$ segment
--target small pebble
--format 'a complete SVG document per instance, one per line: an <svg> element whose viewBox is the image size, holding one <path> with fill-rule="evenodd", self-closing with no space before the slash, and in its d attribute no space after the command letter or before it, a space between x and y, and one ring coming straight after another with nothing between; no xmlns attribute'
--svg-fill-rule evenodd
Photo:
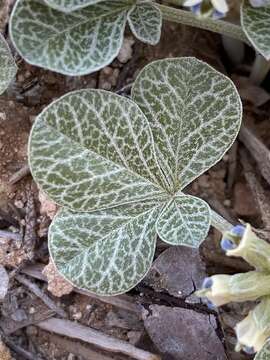
<svg viewBox="0 0 270 360"><path fill-rule="evenodd" d="M34 307L30 307L29 312L29 314L34 314L36 311Z"/></svg>

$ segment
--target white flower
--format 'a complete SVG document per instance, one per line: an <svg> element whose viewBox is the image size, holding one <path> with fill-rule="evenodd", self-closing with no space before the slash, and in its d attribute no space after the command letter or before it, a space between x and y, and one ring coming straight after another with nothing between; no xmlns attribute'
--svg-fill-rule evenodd
<svg viewBox="0 0 270 360"><path fill-rule="evenodd" d="M249 312L248 316L236 325L235 329L237 337L238 342L236 348L238 351L242 349L249 353L253 353L257 352L261 350L265 342L270 336L270 297L268 296L263 298L261 302L252 310Z"/></svg>
<svg viewBox="0 0 270 360"><path fill-rule="evenodd" d="M235 226L229 231L224 233L221 243L222 249L226 251L227 256L241 257L247 261L251 265L260 271L270 272L270 244L263 240L258 237L249 224L246 224L246 226L240 225Z"/></svg>
<svg viewBox="0 0 270 360"><path fill-rule="evenodd" d="M185 0L184 4L183 5L190 8L192 12L200 16L211 16L216 19L221 18L225 16L229 9L228 5L226 0Z"/></svg>
<svg viewBox="0 0 270 360"><path fill-rule="evenodd" d="M230 275L218 274L205 279L202 285L202 289L197 291L195 295L206 299L215 306L220 306L233 301L239 302L248 301L253 301L270 293L270 274L256 271L249 271L249 272Z"/></svg>

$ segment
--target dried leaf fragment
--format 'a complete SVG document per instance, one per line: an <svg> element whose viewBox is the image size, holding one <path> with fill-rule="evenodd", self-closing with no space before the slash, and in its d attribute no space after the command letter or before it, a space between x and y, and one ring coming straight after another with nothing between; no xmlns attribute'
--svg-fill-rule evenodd
<svg viewBox="0 0 270 360"><path fill-rule="evenodd" d="M9 350L4 343L0 340L0 359L3 360L12 360L12 358Z"/></svg>
<svg viewBox="0 0 270 360"><path fill-rule="evenodd" d="M54 296L59 297L69 294L73 291L73 286L66 280L59 273L51 259L50 258L49 264L44 268L43 273L47 278L48 280L48 289Z"/></svg>

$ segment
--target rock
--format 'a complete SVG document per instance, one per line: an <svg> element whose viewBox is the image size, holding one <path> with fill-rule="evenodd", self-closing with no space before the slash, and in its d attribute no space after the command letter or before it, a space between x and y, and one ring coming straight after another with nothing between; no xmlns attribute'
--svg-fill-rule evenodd
<svg viewBox="0 0 270 360"><path fill-rule="evenodd" d="M237 88L242 99L249 102L256 107L259 107L263 105L270 100L270 94L261 87L252 83L249 78L234 75L232 78Z"/></svg>
<svg viewBox="0 0 270 360"><path fill-rule="evenodd" d="M0 359L3 360L10 360L12 359L11 354L9 350L6 346L1 340L0 338Z"/></svg>
<svg viewBox="0 0 270 360"><path fill-rule="evenodd" d="M151 339L162 355L162 360L192 360L196 359L205 360L223 360L227 359L223 346L215 331L216 323L214 316L193 311L193 310L181 308L172 308L164 306L152 305L150 308L150 315L144 321L145 328Z"/></svg>
<svg viewBox="0 0 270 360"><path fill-rule="evenodd" d="M137 315L127 311L121 311L120 309L116 310L115 309L109 311L106 316L105 321L106 326L110 328L112 327L116 327L129 330L135 330L135 331L139 330L143 330L143 326L141 322L138 321L138 319Z"/></svg>
<svg viewBox="0 0 270 360"><path fill-rule="evenodd" d="M63 278L56 268L51 259L50 258L49 264L44 268L43 273L47 278L48 280L48 291L50 291L54 296L59 297L66 295L72 292L73 291L73 287L68 281Z"/></svg>
<svg viewBox="0 0 270 360"><path fill-rule="evenodd" d="M119 75L119 69L107 66L100 71L98 88L106 90L111 90L111 88L117 84L117 80Z"/></svg>
<svg viewBox="0 0 270 360"><path fill-rule="evenodd" d="M118 60L122 63L126 63L132 58L133 50L132 48L135 42L134 38L132 37L125 37L121 48L117 57Z"/></svg>
<svg viewBox="0 0 270 360"><path fill-rule="evenodd" d="M0 267L0 301L3 301L7 293L9 284L9 277L7 272L3 266L1 264Z"/></svg>
<svg viewBox="0 0 270 360"><path fill-rule="evenodd" d="M127 332L128 341L132 344L136 346L137 345L138 345L143 335L143 331L132 331L134 330Z"/></svg>
<svg viewBox="0 0 270 360"><path fill-rule="evenodd" d="M234 189L234 208L236 212L239 217L255 217L259 215L259 213L253 198L250 190L246 184L244 183L239 182L235 184Z"/></svg>
<svg viewBox="0 0 270 360"><path fill-rule="evenodd" d="M27 318L28 318L26 313L25 310L22 309L18 309L14 312L13 312L11 316L12 320L16 321L17 322L21 322L25 320L27 320Z"/></svg>
<svg viewBox="0 0 270 360"><path fill-rule="evenodd" d="M0 237L0 264L4 266L12 267L16 267L18 266L24 261L28 259L27 255L25 251L22 247L18 248L15 241L11 239L3 238Z"/></svg>
<svg viewBox="0 0 270 360"><path fill-rule="evenodd" d="M48 216L51 219L53 219L56 213L58 208L56 204L51 200L49 199L47 195L40 190L39 189L38 199L39 197L40 205L40 214Z"/></svg>
<svg viewBox="0 0 270 360"><path fill-rule="evenodd" d="M172 296L183 298L189 301L198 302L201 300L191 295L196 289L200 288L203 280L206 275L204 265L200 258L198 249L181 246L173 246L164 251L153 264L151 269L145 281L153 288L157 291L165 290Z"/></svg>

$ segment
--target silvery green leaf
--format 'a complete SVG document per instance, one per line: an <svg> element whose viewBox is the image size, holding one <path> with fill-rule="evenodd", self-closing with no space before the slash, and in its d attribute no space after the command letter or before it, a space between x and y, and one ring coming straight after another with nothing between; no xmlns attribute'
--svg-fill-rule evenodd
<svg viewBox="0 0 270 360"><path fill-rule="evenodd" d="M117 55L122 44L124 30L128 11L133 6L125 0L108 1L99 3L71 13L64 13L53 9L37 0L18 0L13 10L10 23L11 29L11 38L17 50L20 54L28 63L52 70L67 75L83 75L96 71L109 64Z"/></svg>
<svg viewBox="0 0 270 360"><path fill-rule="evenodd" d="M0 94L2 94L7 88L12 79L15 77L17 69L16 65L9 48L7 43L3 36L0 33Z"/></svg>
<svg viewBox="0 0 270 360"><path fill-rule="evenodd" d="M51 104L40 114L36 120L31 133L29 145L29 162L32 173L36 181L41 187L55 202L77 211L90 211L117 206L122 204L141 201L145 199L158 197L165 192L159 182L162 177L158 168L153 145L151 130L146 118L137 105L130 100L112 93L100 90L80 90L66 95Z"/></svg>
<svg viewBox="0 0 270 360"><path fill-rule="evenodd" d="M92 213L74 213L64 208L54 219L49 231L49 245L50 253L60 273L77 287L86 289L101 295L116 295L127 291L133 287L145 276L151 265L154 255L156 240L155 222L160 210L154 202L146 203L131 204Z"/></svg>
<svg viewBox="0 0 270 360"><path fill-rule="evenodd" d="M53 8L57 10L65 12L69 12L77 10L87 6L92 5L103 1L105 0L45 0L46 3Z"/></svg>
<svg viewBox="0 0 270 360"><path fill-rule="evenodd" d="M256 50L268 60L270 60L270 5L262 7L252 7L248 0L244 0L241 9L241 23L244 31L246 35Z"/></svg>
<svg viewBox="0 0 270 360"><path fill-rule="evenodd" d="M234 141L240 128L242 113L241 101L237 91L231 80L205 63L194 58L180 58L155 61L145 67L137 77L132 90L132 98L141 108L151 125L160 165L171 187L171 191L175 192L182 189L197 177L219 161Z"/></svg>
<svg viewBox="0 0 270 360"><path fill-rule="evenodd" d="M173 245L182 245L194 247L198 247L200 244L206 237L210 227L210 208L206 202L193 196L187 195L179 195L169 202L167 204L163 210L156 224L158 234L163 241Z"/></svg>
<svg viewBox="0 0 270 360"><path fill-rule="evenodd" d="M265 343L263 347L256 355L254 359L255 360L270 360L270 339L268 339Z"/></svg>
<svg viewBox="0 0 270 360"><path fill-rule="evenodd" d="M159 42L161 33L162 21L162 15L159 9L155 5L148 3L139 4L130 11L128 15L128 19L129 25L133 33L137 38L143 42L153 45L155 45Z"/></svg>

